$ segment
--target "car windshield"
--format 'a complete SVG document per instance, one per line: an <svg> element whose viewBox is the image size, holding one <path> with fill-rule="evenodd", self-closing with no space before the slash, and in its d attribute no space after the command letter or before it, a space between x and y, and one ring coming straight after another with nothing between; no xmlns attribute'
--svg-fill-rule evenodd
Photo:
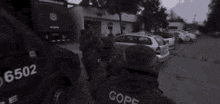
<svg viewBox="0 0 220 104"><path fill-rule="evenodd" d="M155 39L159 45L165 45L165 43L162 38L158 37L155 37Z"/></svg>

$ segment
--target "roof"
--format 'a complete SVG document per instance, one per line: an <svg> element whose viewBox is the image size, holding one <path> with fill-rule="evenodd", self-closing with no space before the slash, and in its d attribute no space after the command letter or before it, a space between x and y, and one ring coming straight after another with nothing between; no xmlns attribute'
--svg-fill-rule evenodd
<svg viewBox="0 0 220 104"><path fill-rule="evenodd" d="M118 36L126 35L135 36L149 37L157 37L157 36L148 32L137 32L133 33L126 33Z"/></svg>

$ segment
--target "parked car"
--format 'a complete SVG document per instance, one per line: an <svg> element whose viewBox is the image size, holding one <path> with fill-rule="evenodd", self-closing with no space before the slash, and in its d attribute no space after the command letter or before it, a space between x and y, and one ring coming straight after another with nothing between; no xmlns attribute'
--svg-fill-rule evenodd
<svg viewBox="0 0 220 104"><path fill-rule="evenodd" d="M196 36L200 36L202 34L197 30L191 30L188 32L195 34Z"/></svg>
<svg viewBox="0 0 220 104"><path fill-rule="evenodd" d="M213 35L211 36L216 36L214 37L220 36L220 32L215 32L211 34Z"/></svg>
<svg viewBox="0 0 220 104"><path fill-rule="evenodd" d="M164 41L168 44L169 48L169 49L173 49L174 48L175 40L176 40L174 34L175 33L161 32L156 32L158 33L154 33L154 34L162 37L164 39L162 40L166 40Z"/></svg>
<svg viewBox="0 0 220 104"><path fill-rule="evenodd" d="M180 31L174 31L169 33L174 33L175 37L178 37L178 40L177 40L179 43L186 42L190 41L190 36L184 32Z"/></svg>
<svg viewBox="0 0 220 104"><path fill-rule="evenodd" d="M120 54L124 54L125 49L130 46L135 45L139 45L137 44L144 45L151 47L156 52L158 59L159 62L163 62L167 60L169 56L170 52L169 51L168 46L162 38L158 36L152 35L151 36L141 33L142 34L138 33L129 33L125 34L118 36L115 38L115 42L114 44L116 49L116 53Z"/></svg>
<svg viewBox="0 0 220 104"><path fill-rule="evenodd" d="M190 41L194 42L197 38L197 36L192 32L188 32L190 37Z"/></svg>

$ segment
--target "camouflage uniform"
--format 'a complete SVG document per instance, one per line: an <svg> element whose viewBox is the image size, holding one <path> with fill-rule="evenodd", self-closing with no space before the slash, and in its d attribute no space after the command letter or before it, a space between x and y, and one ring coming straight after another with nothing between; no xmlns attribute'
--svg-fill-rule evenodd
<svg viewBox="0 0 220 104"><path fill-rule="evenodd" d="M89 78L90 81L92 79L92 75L93 71L97 69L99 67L100 63L98 61L101 57L101 52L102 42L98 36L94 33L92 29L89 30L81 31L80 42L80 49L82 52L82 60L87 72L87 74Z"/></svg>
<svg viewBox="0 0 220 104"><path fill-rule="evenodd" d="M152 67L147 67L151 64L153 64L153 60L156 55L155 51L148 47L144 46L132 46L128 48L127 48L125 52L126 56L126 62L124 62L124 65L119 66L120 71L121 69L121 73L117 75L101 81L97 84L91 87L95 87L94 88L91 92L91 94L93 98L96 102L95 104L121 104L119 103L128 104L126 103L133 104L175 104L175 102L163 95L163 92L158 88L159 84L157 80L158 76L158 73L152 69L149 69Z"/></svg>

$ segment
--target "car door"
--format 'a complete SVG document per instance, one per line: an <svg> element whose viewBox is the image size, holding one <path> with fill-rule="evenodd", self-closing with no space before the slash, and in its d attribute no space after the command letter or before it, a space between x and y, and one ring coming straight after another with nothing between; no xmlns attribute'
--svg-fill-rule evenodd
<svg viewBox="0 0 220 104"><path fill-rule="evenodd" d="M43 69L39 66L44 66L37 63L44 60L41 60L37 59L37 54L35 50L30 50L25 47L25 43L23 39L23 34L20 34L14 26L9 20L2 16L0 16L0 48L1 46L0 55L0 104L8 104L17 103L25 99L30 99L25 97L27 97L37 91L38 86L41 81L42 77L38 75L40 71L39 69ZM35 99L33 96L30 98Z"/></svg>

